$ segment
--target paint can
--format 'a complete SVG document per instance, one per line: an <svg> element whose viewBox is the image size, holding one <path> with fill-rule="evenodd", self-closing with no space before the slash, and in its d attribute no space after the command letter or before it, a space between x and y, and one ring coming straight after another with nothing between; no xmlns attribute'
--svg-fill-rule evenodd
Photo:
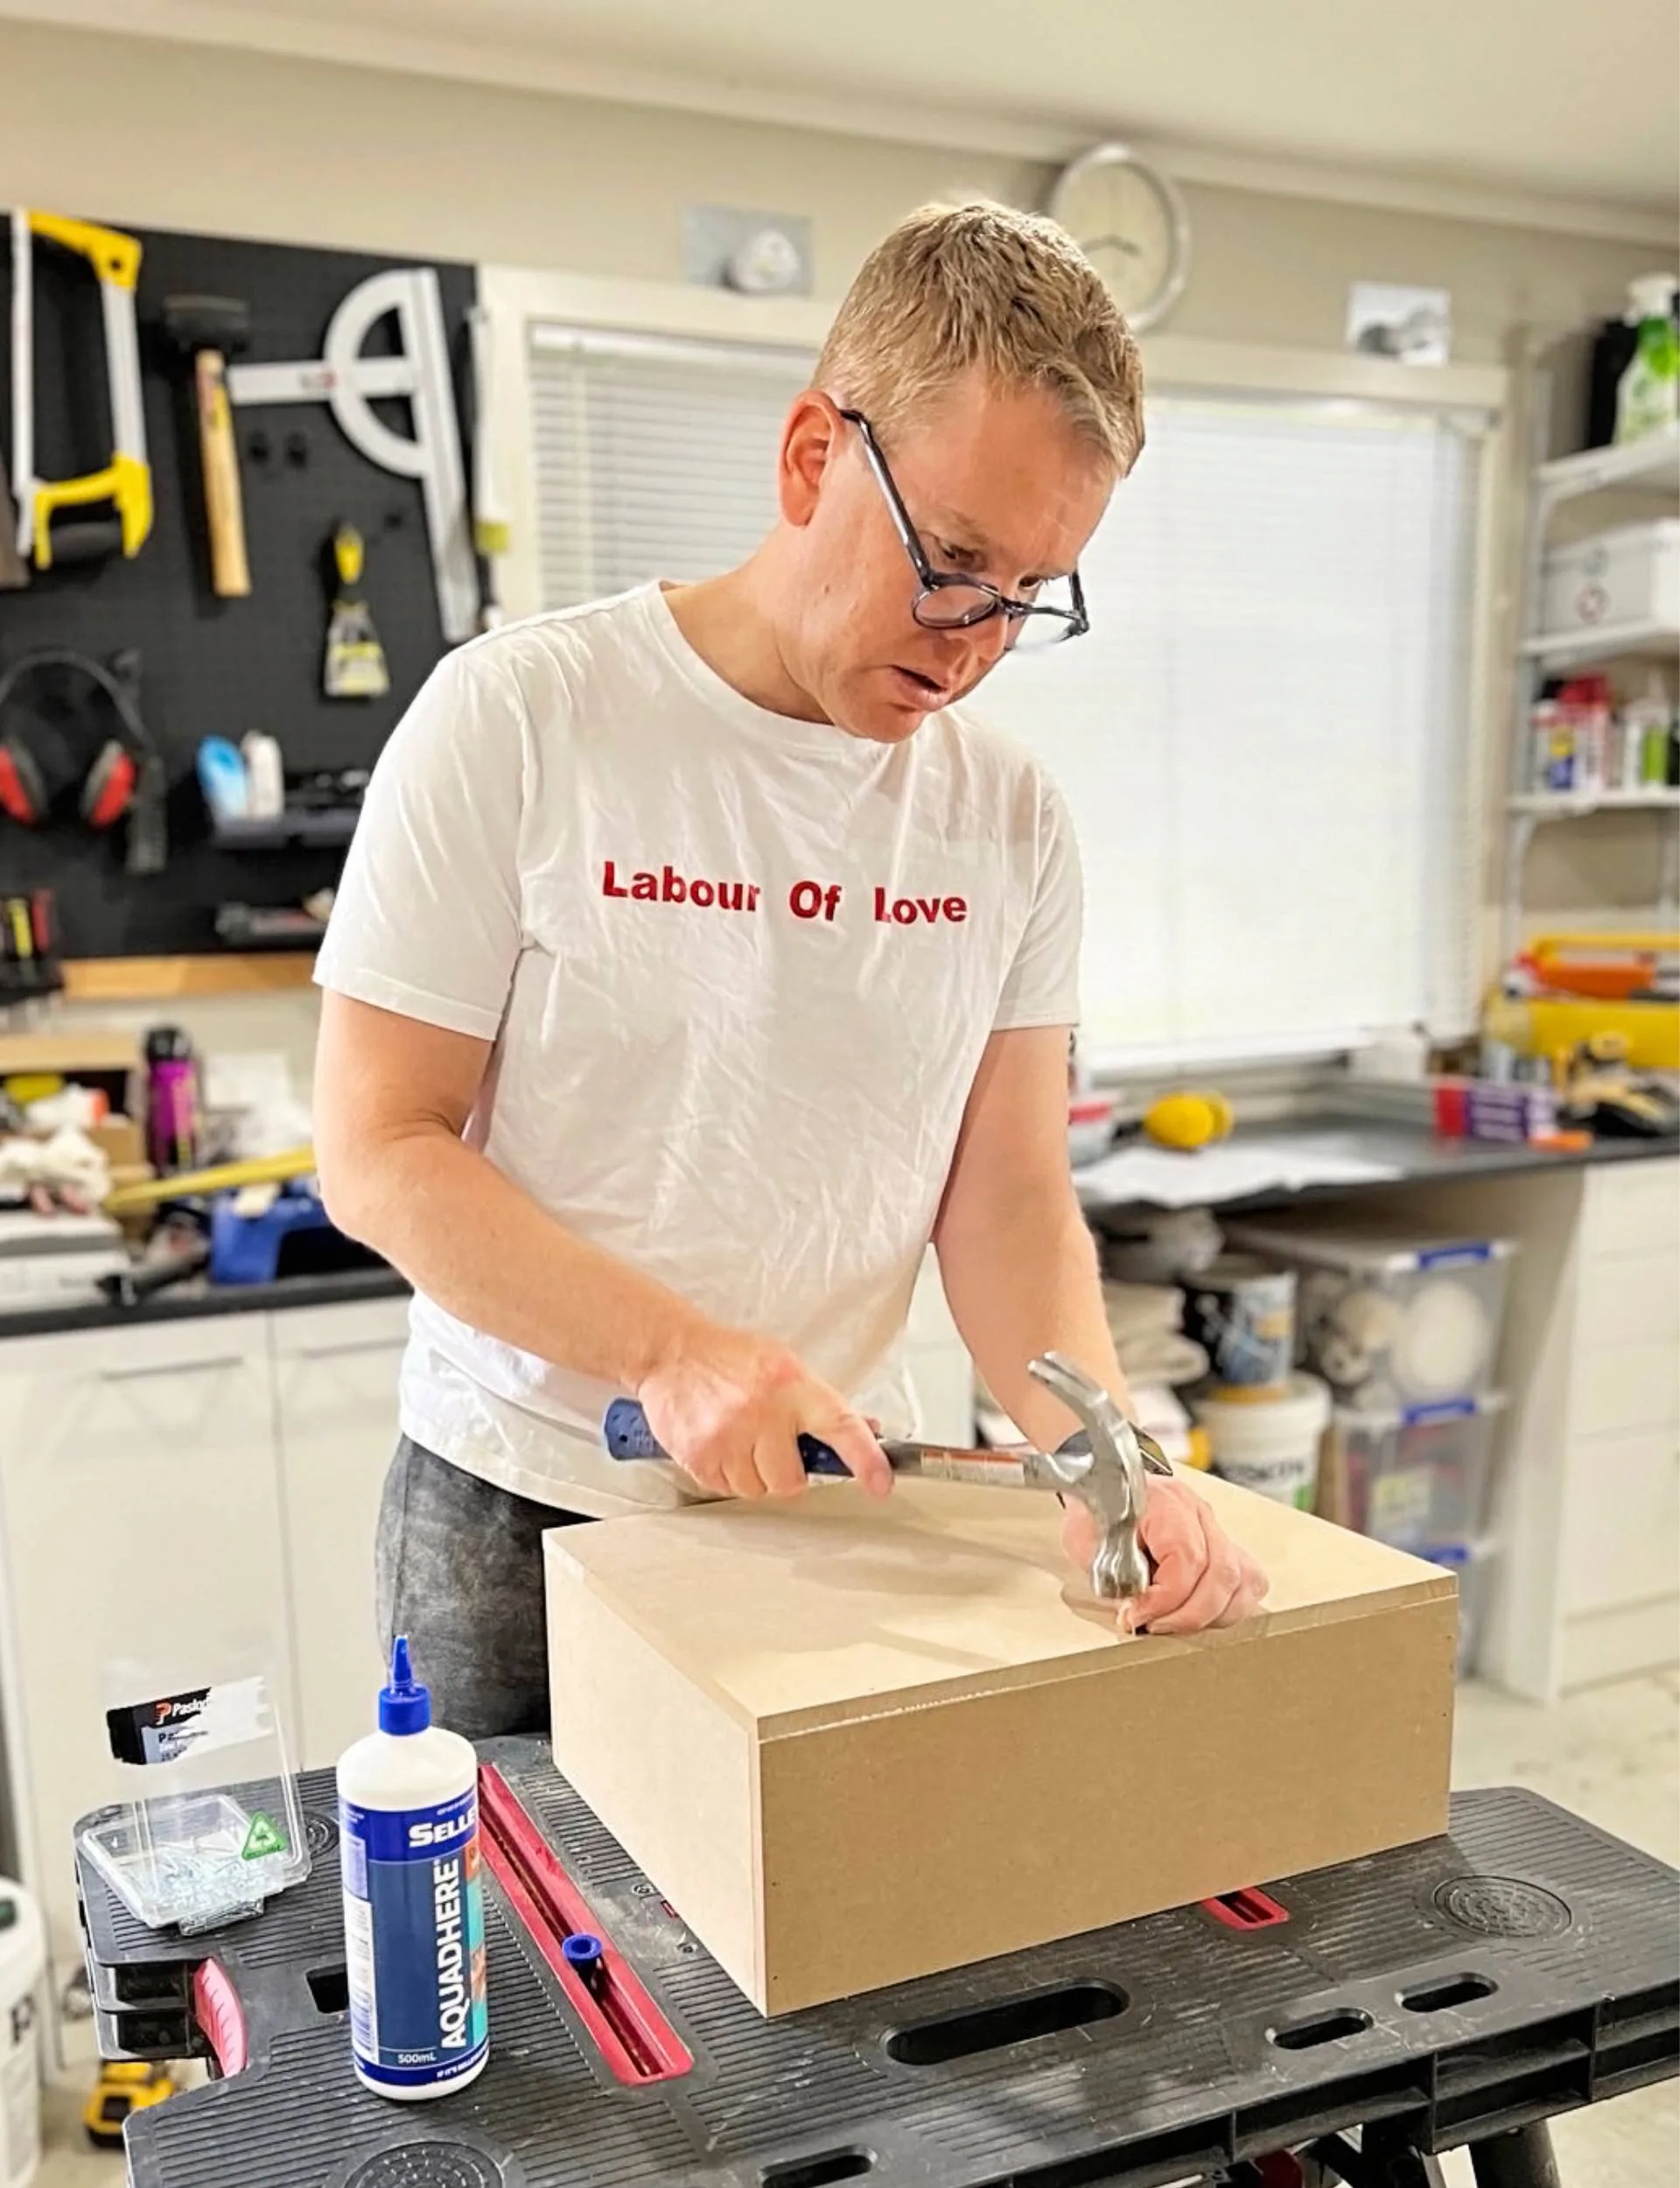
<svg viewBox="0 0 1680 2188"><path fill-rule="evenodd" d="M1221 1477L1272 1499L1309 1511L1316 1500L1320 1446L1331 1416L1331 1399L1327 1386L1313 1377L1292 1376L1280 1394L1261 1397L1250 1391L1211 1393L1193 1401L1199 1420L1208 1431L1212 1447L1213 1469Z"/></svg>
<svg viewBox="0 0 1680 2188"><path fill-rule="evenodd" d="M1251 1254L1223 1254L1185 1287L1185 1333L1206 1350L1216 1384L1258 1392L1280 1389L1289 1381L1294 1361L1296 1278L1293 1271L1279 1268Z"/></svg>

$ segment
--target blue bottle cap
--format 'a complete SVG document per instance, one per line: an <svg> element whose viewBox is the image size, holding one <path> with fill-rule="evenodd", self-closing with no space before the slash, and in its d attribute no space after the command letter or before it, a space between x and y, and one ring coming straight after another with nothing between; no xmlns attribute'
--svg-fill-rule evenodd
<svg viewBox="0 0 1680 2188"><path fill-rule="evenodd" d="M588 1973L603 1958L603 1946L599 1938L588 1932L573 1932L562 1941L563 1959L581 1974Z"/></svg>
<svg viewBox="0 0 1680 2188"><path fill-rule="evenodd" d="M400 1635L394 1640L389 1681L379 1693L378 1718L380 1730L395 1735L413 1735L429 1729L431 1721L430 1689L413 1679L408 1637Z"/></svg>

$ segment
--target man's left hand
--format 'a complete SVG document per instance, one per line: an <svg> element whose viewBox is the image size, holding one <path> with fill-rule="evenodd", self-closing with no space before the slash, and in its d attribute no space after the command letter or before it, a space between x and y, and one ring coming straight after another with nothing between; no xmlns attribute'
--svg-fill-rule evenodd
<svg viewBox="0 0 1680 2188"><path fill-rule="evenodd" d="M1220 1526L1206 1503L1186 1482L1161 1477L1151 1480L1138 1538L1155 1569L1147 1590L1119 1606L1124 1630L1181 1634L1236 1625L1260 1607L1269 1584L1264 1572ZM1096 1525L1087 1506L1068 1500L1061 1538L1066 1555L1082 1570L1088 1570L1096 1546Z"/></svg>

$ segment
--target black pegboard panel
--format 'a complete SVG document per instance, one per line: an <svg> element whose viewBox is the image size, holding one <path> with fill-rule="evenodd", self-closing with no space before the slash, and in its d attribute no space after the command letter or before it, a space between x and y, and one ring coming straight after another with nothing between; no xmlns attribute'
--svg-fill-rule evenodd
<svg viewBox="0 0 1680 2188"><path fill-rule="evenodd" d="M173 358L158 327L164 298L183 292L242 298L251 310L250 360L280 362L318 358L332 311L370 274L416 262L130 228L143 246L138 295L144 406L156 507L153 531L136 557L37 573L25 592L0 592L0 668L39 645L66 644L102 658L132 646L143 656L142 706L171 775L169 867L158 878L129 879L119 837L94 837L71 815L30 831L0 816L0 894L47 885L57 891L63 954L74 957L213 952L219 903L286 904L333 880L342 850L228 852L212 845L192 768L200 739L264 729L281 741L289 774L368 765L444 648L420 486L372 465L343 437L325 403L234 411L253 590L246 600L219 601L211 592L189 368ZM99 468L109 454L109 425L98 292L87 262L38 240L35 249L37 471L50 478ZM322 550L339 520L354 522L369 544L362 587L390 665L391 692L379 701L327 700L320 688L328 601ZM475 291L470 266L438 264L466 460L466 314ZM81 686L70 684L3 724L51 735L51 709ZM0 441L10 459L10 358L0 354ZM9 322L11 259L0 235L0 336ZM398 433L411 431L406 402L374 406ZM388 321L372 330L367 354L396 347Z"/></svg>

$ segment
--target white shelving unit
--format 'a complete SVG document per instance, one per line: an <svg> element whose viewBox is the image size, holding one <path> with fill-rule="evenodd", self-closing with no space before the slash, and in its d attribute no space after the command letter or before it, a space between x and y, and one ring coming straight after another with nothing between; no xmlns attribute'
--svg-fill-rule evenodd
<svg viewBox="0 0 1680 2188"><path fill-rule="evenodd" d="M1652 789L1645 791L1564 792L1524 792L1509 799L1507 810L1515 815L1530 817L1537 820L1575 817L1601 810L1645 810L1680 812L1680 789Z"/></svg>
<svg viewBox="0 0 1680 2188"><path fill-rule="evenodd" d="M1554 501L1605 489L1654 481L1680 494L1680 429L1672 428L1631 444L1595 448L1538 464L1535 476L1536 491Z"/></svg>
<svg viewBox="0 0 1680 2188"><path fill-rule="evenodd" d="M1665 921L1672 918L1680 887L1680 790L1662 789L1586 793L1536 791L1529 786L1530 709L1543 678L1611 661L1642 659L1680 665L1680 627L1649 621L1550 633L1535 628L1543 595L1542 575L1552 519L1559 507L1585 496L1609 492L1645 492L1680 505L1680 429L1672 429L1627 445L1595 449L1536 464L1532 474L1522 588L1522 638L1516 677L1508 798L1502 943L1507 960L1521 942L1525 862L1537 827L1606 811L1649 811L1664 828L1662 893ZM1536 404L1537 422L1543 424L1548 404Z"/></svg>
<svg viewBox="0 0 1680 2188"><path fill-rule="evenodd" d="M1600 626L1590 629L1537 636L1524 642L1523 653L1544 672L1556 674L1621 656L1672 659L1680 642L1680 625L1668 625L1652 621Z"/></svg>

